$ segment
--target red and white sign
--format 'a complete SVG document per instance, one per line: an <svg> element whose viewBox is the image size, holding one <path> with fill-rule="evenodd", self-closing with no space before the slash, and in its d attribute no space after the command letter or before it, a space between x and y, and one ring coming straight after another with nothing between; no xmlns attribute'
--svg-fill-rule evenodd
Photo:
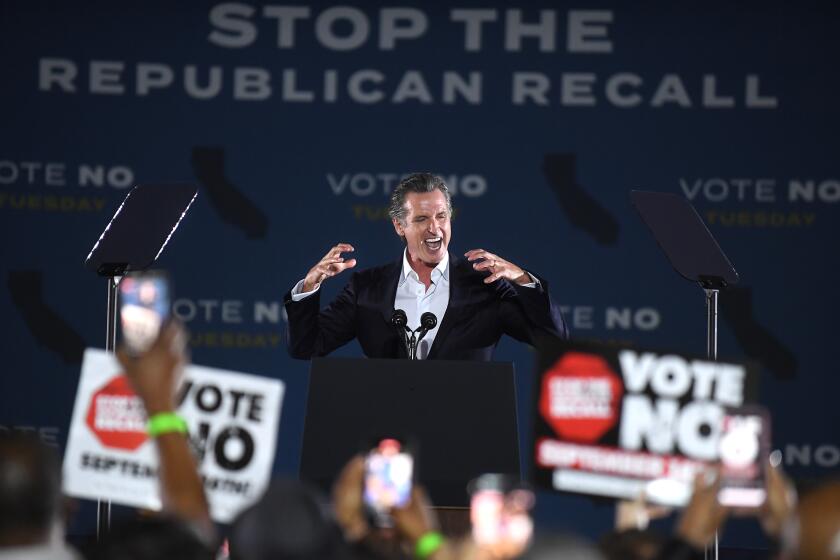
<svg viewBox="0 0 840 560"><path fill-rule="evenodd" d="M191 365L186 368L179 393L178 411L187 421L191 442L205 487L213 519L219 522L230 522L239 511L259 498L269 483L273 464L284 386L281 381L246 374ZM64 460L63 473L64 493L75 497L106 500L119 504L157 510L162 508L158 485L158 458L154 442L146 433L147 417L141 401L134 393L114 356L100 350L88 349L85 353Z"/></svg>
<svg viewBox="0 0 840 560"><path fill-rule="evenodd" d="M147 441L148 437L146 429L147 418L141 399L135 395L126 376L119 375L112 378L92 395L87 409L86 422L92 433L107 448L134 451Z"/></svg>
<svg viewBox="0 0 840 560"><path fill-rule="evenodd" d="M619 411L623 390L621 381L601 356L577 352L571 352L564 355L543 376L539 410L546 422L554 429L557 434L570 441L587 442L597 441L608 431L614 427L619 417Z"/></svg>
<svg viewBox="0 0 840 560"><path fill-rule="evenodd" d="M744 364L716 362L669 353L665 354L605 345L556 342L553 346L542 348L539 390L536 403L535 441L532 479L537 485L548 489L632 499L643 493L649 501L681 506L687 501L695 474L720 457L721 430L724 408L744 404L755 372Z"/></svg>

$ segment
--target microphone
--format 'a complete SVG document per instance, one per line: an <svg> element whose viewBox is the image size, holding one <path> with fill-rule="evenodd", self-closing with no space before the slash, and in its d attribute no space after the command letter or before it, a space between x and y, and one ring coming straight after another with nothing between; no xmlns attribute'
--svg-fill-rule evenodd
<svg viewBox="0 0 840 560"><path fill-rule="evenodd" d="M404 310L400 309L396 309L393 313L390 320L392 326L393 326L402 332L406 326L407 322L407 316Z"/></svg>
<svg viewBox="0 0 840 560"><path fill-rule="evenodd" d="M421 315L420 324L422 329L426 331L431 330L435 328L437 324L437 318L432 312L426 312Z"/></svg>
<svg viewBox="0 0 840 560"><path fill-rule="evenodd" d="M391 325L399 331L399 336L406 350L407 355L409 359L413 359L412 349L413 351L414 333L407 326L407 316L404 310L400 309L397 309L393 311L390 321ZM411 333L411 339L408 338L407 333Z"/></svg>
<svg viewBox="0 0 840 560"><path fill-rule="evenodd" d="M427 334L429 330L434 329L437 324L437 318L432 312L426 312L421 315L420 322L420 326L415 332L419 331L420 333L414 348L414 355L413 359L417 359L416 357L417 347L422 339Z"/></svg>

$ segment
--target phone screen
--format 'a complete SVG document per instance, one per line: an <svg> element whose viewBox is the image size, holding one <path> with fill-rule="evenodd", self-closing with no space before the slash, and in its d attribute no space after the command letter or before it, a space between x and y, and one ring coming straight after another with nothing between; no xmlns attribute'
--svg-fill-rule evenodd
<svg viewBox="0 0 840 560"><path fill-rule="evenodd" d="M473 538L478 546L496 555L507 557L518 556L528 547L533 531L533 522L529 514L534 502L534 494L529 490L516 486L505 477L498 475L484 475L472 483L471 500L471 516Z"/></svg>
<svg viewBox="0 0 840 560"><path fill-rule="evenodd" d="M721 489L718 496L719 503L727 506L752 508L760 506L766 500L765 479L765 470L768 459L770 443L770 425L768 412L763 407L752 406L727 409L723 419L719 452L721 464Z"/></svg>
<svg viewBox="0 0 840 560"><path fill-rule="evenodd" d="M407 450L404 443L397 439L385 438L378 441L373 448L367 455L365 467L364 500L366 504L373 512L377 522L381 526L390 526L387 513L392 508L405 506L409 502L411 494L413 474L413 457Z"/></svg>
<svg viewBox="0 0 840 560"><path fill-rule="evenodd" d="M150 347L157 337L162 326L169 317L170 309L170 291L168 279L163 272L150 272L149 273L133 274L124 276L119 284L120 300L120 317L123 342L130 353L135 355L143 353Z"/></svg>

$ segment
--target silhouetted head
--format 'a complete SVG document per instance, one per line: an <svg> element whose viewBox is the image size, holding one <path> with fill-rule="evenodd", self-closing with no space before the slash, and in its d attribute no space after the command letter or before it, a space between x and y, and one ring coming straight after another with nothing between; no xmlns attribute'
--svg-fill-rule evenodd
<svg viewBox="0 0 840 560"><path fill-rule="evenodd" d="M0 547L31 545L48 542L52 525L61 518L61 479L59 458L55 450L42 443L35 435L16 431L0 430Z"/></svg>
<svg viewBox="0 0 840 560"><path fill-rule="evenodd" d="M538 533L535 538L530 548L522 558L526 560L553 560L557 559L570 560L605 560L601 553L592 545L578 537L560 533Z"/></svg>
<svg viewBox="0 0 840 560"><path fill-rule="evenodd" d="M115 526L103 541L98 544L92 556L92 560L161 560L165 559L192 560L214 560L215 554L201 539L197 530L180 520L166 516L160 517L155 516L136 520Z"/></svg>
<svg viewBox="0 0 840 560"><path fill-rule="evenodd" d="M230 538L230 552L232 560L332 560L345 557L346 547L337 524L333 520L329 504L314 489L295 481L275 481L260 501L240 514L234 523Z"/></svg>
<svg viewBox="0 0 840 560"><path fill-rule="evenodd" d="M612 531L602 536L599 542L599 549L606 556L607 560L652 560L657 554L665 543L665 539L658 534L650 530L629 529L620 531Z"/></svg>

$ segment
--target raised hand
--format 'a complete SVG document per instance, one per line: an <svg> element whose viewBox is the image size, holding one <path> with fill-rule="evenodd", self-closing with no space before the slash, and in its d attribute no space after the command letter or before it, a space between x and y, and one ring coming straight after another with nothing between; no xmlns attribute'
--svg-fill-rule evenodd
<svg viewBox="0 0 840 560"><path fill-rule="evenodd" d="M429 532L438 530L438 522L432 509L431 503L424 489L414 484L412 488L410 501L402 508L396 508L391 512L398 532L413 548L421 537Z"/></svg>
<svg viewBox="0 0 840 560"><path fill-rule="evenodd" d="M676 530L676 534L695 548L701 549L708 544L722 525L728 514L728 509L720 504L717 498L720 488L720 475L719 471L714 471L714 479L711 483L705 473L700 473L695 477L693 494L689 503L683 511Z"/></svg>
<svg viewBox="0 0 840 560"><path fill-rule="evenodd" d="M350 542L357 542L368 535L371 528L365 516L363 494L365 463L365 457L358 455L345 465L333 487L333 505L337 521L346 538Z"/></svg>
<svg viewBox="0 0 840 560"><path fill-rule="evenodd" d="M490 273L488 277L484 279L484 283L488 284L500 279L504 278L521 285L527 284L533 281L530 276L522 269L516 265L494 254L482 249L473 249L464 254L468 260L473 263L473 268L480 271L484 270ZM484 260L480 262L473 262L483 258Z"/></svg>
<svg viewBox="0 0 840 560"><path fill-rule="evenodd" d="M782 471L778 461L772 462L766 467L766 487L767 497L764 504L759 512L759 520L766 533L771 537L779 538L784 524L793 514L796 510L797 498L794 486Z"/></svg>
<svg viewBox="0 0 840 560"><path fill-rule="evenodd" d="M123 347L118 350L116 356L123 368L135 392L143 401L149 416L162 412L171 412L175 410L175 393L184 366L188 360L186 332L179 322L172 321L163 327L157 339L149 349L138 357L131 357Z"/></svg>
<svg viewBox="0 0 840 560"><path fill-rule="evenodd" d="M309 292L313 290L325 280L340 273L346 269L356 266L356 259L346 259L340 255L345 252L353 252L354 249L352 245L345 243L340 243L335 246L315 265L310 270L305 277L303 287L303 292Z"/></svg>
<svg viewBox="0 0 840 560"><path fill-rule="evenodd" d="M616 504L615 529L619 531L634 529L643 530L647 529L650 521L668 516L672 512L670 507L652 504L647 501L643 491L633 501L625 500L618 500Z"/></svg>

